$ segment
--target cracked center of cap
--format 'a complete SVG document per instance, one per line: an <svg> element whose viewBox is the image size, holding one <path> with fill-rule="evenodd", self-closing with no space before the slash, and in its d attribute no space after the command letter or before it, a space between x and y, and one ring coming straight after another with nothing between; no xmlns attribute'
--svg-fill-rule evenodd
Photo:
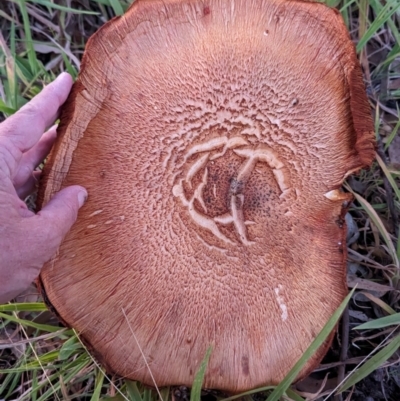
<svg viewBox="0 0 400 401"><path fill-rule="evenodd" d="M231 136L224 135L206 140L189 148L184 155L184 163L181 173L177 178L177 182L172 189L173 196L178 199L182 209L181 217L185 220L189 220L205 242L211 245L223 246L240 244L249 246L255 243L256 237L250 226L260 223L260 212L268 208L272 202L271 195L275 195L275 200L284 198L290 190L289 174L284 164L269 146L251 143L243 136Z"/></svg>

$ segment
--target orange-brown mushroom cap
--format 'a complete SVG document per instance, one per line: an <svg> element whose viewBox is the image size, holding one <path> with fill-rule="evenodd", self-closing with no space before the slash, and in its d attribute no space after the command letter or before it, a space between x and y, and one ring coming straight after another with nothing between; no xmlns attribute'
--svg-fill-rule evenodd
<svg viewBox="0 0 400 401"><path fill-rule="evenodd" d="M90 197L55 257L44 268L39 279L49 301L65 322L75 328L110 370L153 386L150 369L157 385L192 385L196 370L210 345L213 349L203 386L235 392L281 381L314 339L347 294L345 279L346 256L343 195L339 190L345 176L371 163L374 155L373 124L355 51L339 13L318 3L280 0L138 0L123 17L110 21L89 40L82 64L82 70L62 114L60 138L45 171L45 183L40 192L45 204L57 190L74 183L86 186ZM299 376L303 376L317 365L329 346L328 340L307 364Z"/></svg>

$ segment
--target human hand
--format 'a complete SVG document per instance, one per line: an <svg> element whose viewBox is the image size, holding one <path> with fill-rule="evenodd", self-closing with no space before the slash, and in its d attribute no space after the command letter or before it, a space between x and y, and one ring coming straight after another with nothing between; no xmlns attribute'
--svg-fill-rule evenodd
<svg viewBox="0 0 400 401"><path fill-rule="evenodd" d="M0 303L7 302L26 289L39 274L42 265L53 256L64 237L76 219L79 208L83 205L87 197L87 191L81 186L71 186L60 191L36 214L29 210L23 200L34 188L40 172L33 171L48 154L56 138L56 128L53 127L43 134L46 128L53 124L58 115L59 108L65 101L71 89L72 77L64 72L52 83L44 88L35 98L13 115L0 124Z"/></svg>

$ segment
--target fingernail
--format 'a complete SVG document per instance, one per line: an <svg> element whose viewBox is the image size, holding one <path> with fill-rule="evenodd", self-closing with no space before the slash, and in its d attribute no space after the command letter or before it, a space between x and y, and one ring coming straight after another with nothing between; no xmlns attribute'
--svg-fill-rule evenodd
<svg viewBox="0 0 400 401"><path fill-rule="evenodd" d="M82 207L86 201L88 196L87 192L84 190L83 190L78 193L78 201L79 207Z"/></svg>
<svg viewBox="0 0 400 401"><path fill-rule="evenodd" d="M67 79L72 81L72 78L70 74L66 72L63 72L59 74L57 78L52 82L59 82L64 80Z"/></svg>
<svg viewBox="0 0 400 401"><path fill-rule="evenodd" d="M57 77L56 80L60 80L63 79L66 75L70 75L69 74L65 72L61 72Z"/></svg>

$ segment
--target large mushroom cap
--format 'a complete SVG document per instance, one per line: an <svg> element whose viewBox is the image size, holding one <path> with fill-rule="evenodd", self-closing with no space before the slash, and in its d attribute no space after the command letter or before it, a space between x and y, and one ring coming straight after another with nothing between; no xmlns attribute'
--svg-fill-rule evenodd
<svg viewBox="0 0 400 401"><path fill-rule="evenodd" d="M372 121L355 52L339 13L318 3L280 0L138 0L125 15L105 25L88 42L80 75L64 109L59 141L45 170L46 184L42 189L43 203L64 186L80 183L88 189L89 199L55 257L43 269L40 282L49 301L67 325L75 327L109 369L123 376L153 385L150 369L157 385L191 385L197 369L210 345L213 349L203 386L235 392L280 381L304 352L346 295L345 270L346 259L343 194L339 190L345 176L371 163L374 153ZM328 340L304 367L301 377L313 369L330 346Z"/></svg>

